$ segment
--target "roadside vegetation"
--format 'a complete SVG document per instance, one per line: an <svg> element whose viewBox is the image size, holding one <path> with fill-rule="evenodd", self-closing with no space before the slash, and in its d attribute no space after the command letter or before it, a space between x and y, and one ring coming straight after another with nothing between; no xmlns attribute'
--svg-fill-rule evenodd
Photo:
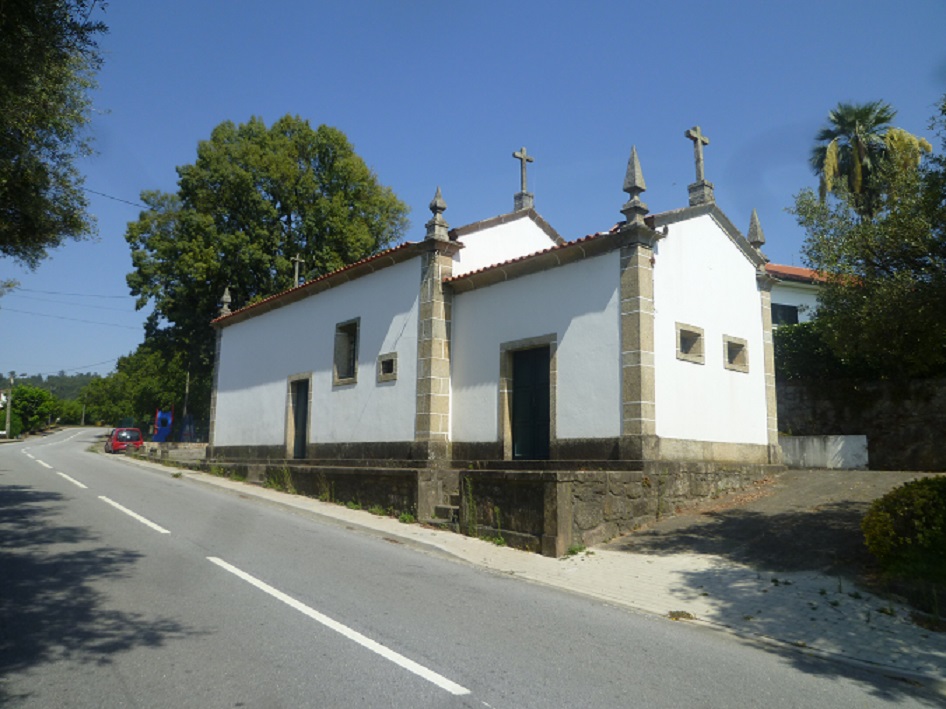
<svg viewBox="0 0 946 709"><path fill-rule="evenodd" d="M930 620L946 630L946 499L946 475L913 480L902 485L873 502L862 522L865 544L877 561L881 571L883 584L891 591L905 597L916 607L930 615Z"/></svg>

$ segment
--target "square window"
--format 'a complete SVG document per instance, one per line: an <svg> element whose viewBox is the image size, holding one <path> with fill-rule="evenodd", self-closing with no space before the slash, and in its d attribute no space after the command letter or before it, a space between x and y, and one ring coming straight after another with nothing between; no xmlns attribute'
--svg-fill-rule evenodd
<svg viewBox="0 0 946 709"><path fill-rule="evenodd" d="M676 323L677 343L677 358L681 360L699 364L704 364L704 356L703 329L685 324Z"/></svg>
<svg viewBox="0 0 946 709"><path fill-rule="evenodd" d="M726 369L747 373L749 368L747 342L743 339L723 335L724 353L724 365Z"/></svg>
<svg viewBox="0 0 946 709"><path fill-rule="evenodd" d="M336 325L334 349L334 363L333 384L338 385L354 384L357 380L358 336L360 318L359 318Z"/></svg>
<svg viewBox="0 0 946 709"><path fill-rule="evenodd" d="M397 378L397 353L388 353L379 355L377 369L377 382L395 381Z"/></svg>

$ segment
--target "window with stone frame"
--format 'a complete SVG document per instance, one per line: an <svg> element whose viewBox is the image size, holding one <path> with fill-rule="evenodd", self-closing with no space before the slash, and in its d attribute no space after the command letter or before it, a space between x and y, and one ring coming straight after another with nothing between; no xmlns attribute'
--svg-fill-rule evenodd
<svg viewBox="0 0 946 709"><path fill-rule="evenodd" d="M359 335L360 317L352 320L337 324L335 330L333 384L338 385L354 384L357 380L357 370Z"/></svg>
<svg viewBox="0 0 946 709"><path fill-rule="evenodd" d="M676 329L677 359L698 364L704 364L705 359L704 354L704 333L703 329L690 325L680 323L676 323Z"/></svg>
<svg viewBox="0 0 946 709"><path fill-rule="evenodd" d="M397 353L393 352L380 355L378 359L377 368L377 380L379 383L393 381L397 380Z"/></svg>
<svg viewBox="0 0 946 709"><path fill-rule="evenodd" d="M724 367L729 370L746 373L749 371L749 366L747 342L745 339L723 335L724 359Z"/></svg>

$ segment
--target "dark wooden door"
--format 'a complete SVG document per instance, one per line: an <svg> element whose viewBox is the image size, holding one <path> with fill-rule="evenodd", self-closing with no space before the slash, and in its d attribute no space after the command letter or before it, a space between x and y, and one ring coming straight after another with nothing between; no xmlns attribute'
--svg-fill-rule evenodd
<svg viewBox="0 0 946 709"><path fill-rule="evenodd" d="M309 401L309 380L298 380L291 383L291 397L292 439L291 446L293 453L293 458L298 459L307 458L308 407Z"/></svg>
<svg viewBox="0 0 946 709"><path fill-rule="evenodd" d="M532 460L545 459L549 458L550 428L550 347L513 351L512 442L513 458Z"/></svg>

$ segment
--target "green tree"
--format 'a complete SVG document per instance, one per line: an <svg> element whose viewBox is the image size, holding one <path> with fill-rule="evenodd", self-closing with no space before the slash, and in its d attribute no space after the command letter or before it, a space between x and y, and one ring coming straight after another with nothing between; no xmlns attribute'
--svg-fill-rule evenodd
<svg viewBox="0 0 946 709"><path fill-rule="evenodd" d="M828 124L820 129L816 136L817 143L811 152L810 165L820 180L819 192L822 200L842 185L856 211L860 216L871 217L880 206L880 194L884 187L878 183L879 172L883 163L893 151L901 161L913 156L915 168L919 163L920 154L932 150L928 142L890 124L897 112L886 102L874 101L860 104L840 102L828 115Z"/></svg>
<svg viewBox="0 0 946 709"><path fill-rule="evenodd" d="M91 19L95 11L105 6L96 0L14 0L0 3L0 253L34 268L46 255L47 249L60 245L64 240L81 238L93 229L93 221L87 212L87 201L82 190L82 179L75 165L76 159L91 152L88 140L83 130L89 119L89 90L101 61L95 38L107 29L102 22Z"/></svg>
<svg viewBox="0 0 946 709"><path fill-rule="evenodd" d="M116 372L104 377L96 379L87 385L81 394L79 399L86 407L86 421L114 426L122 419L133 416L133 410L131 401L127 391L128 377L120 372Z"/></svg>
<svg viewBox="0 0 946 709"><path fill-rule="evenodd" d="M51 393L38 387L22 384L14 387L12 396L13 400L12 409L13 414L19 418L23 430L30 432L38 431L46 428L49 423L54 422L59 417L60 403Z"/></svg>
<svg viewBox="0 0 946 709"><path fill-rule="evenodd" d="M828 278L819 295L817 328L834 353L843 361L856 362L894 377L940 375L946 368L946 235L946 164L943 153L929 157L918 170L910 161L887 159L876 169L877 184L883 186L876 194L875 208L869 217L861 211L862 201L844 185L838 185L831 200L823 201L809 189L797 194L793 213L807 234L803 254L808 264ZM946 152L946 95L934 124Z"/></svg>
<svg viewBox="0 0 946 709"><path fill-rule="evenodd" d="M407 207L386 187L381 185L341 131L324 125L314 129L300 117L284 116L269 128L257 117L242 125L225 122L213 129L210 139L199 144L195 164L178 167L178 193L144 192L140 198L149 207L126 232L135 270L126 279L139 308L152 302L154 309L146 324L146 342L150 350L163 356L180 373L190 372L193 414L207 416L215 339L209 323L218 314L221 295L227 287L238 305L246 305L293 286L293 258L298 255L306 262L302 274L307 278L316 277L368 256L400 239L406 227Z"/></svg>

